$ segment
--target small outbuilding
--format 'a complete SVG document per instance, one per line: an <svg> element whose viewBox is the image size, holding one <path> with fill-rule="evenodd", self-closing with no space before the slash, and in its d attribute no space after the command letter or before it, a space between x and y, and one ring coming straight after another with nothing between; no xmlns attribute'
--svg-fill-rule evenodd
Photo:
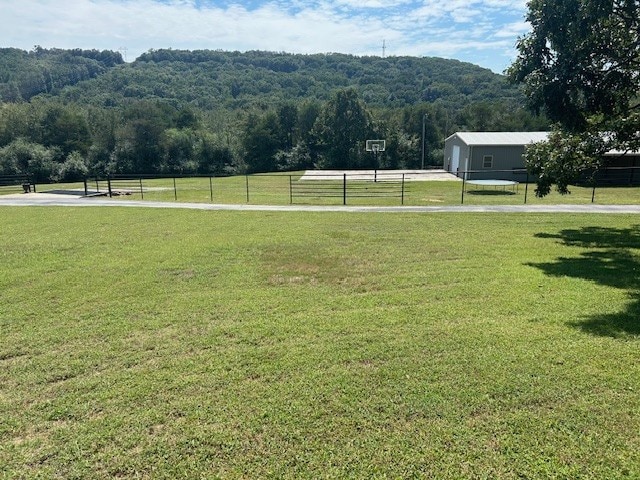
<svg viewBox="0 0 640 480"><path fill-rule="evenodd" d="M469 180L507 180L519 182L527 182L527 177L523 155L528 145L533 143L547 140L549 132L457 132L445 140L444 157L444 170ZM606 168L598 173L598 183L617 185L625 185L640 184L640 152L625 152L611 151L604 154Z"/></svg>
<svg viewBox="0 0 640 480"><path fill-rule="evenodd" d="M445 140L444 157L444 170L469 180L492 179L511 180L519 182L526 181L525 165L523 155L527 146L533 143L547 140L549 132L457 132Z"/></svg>

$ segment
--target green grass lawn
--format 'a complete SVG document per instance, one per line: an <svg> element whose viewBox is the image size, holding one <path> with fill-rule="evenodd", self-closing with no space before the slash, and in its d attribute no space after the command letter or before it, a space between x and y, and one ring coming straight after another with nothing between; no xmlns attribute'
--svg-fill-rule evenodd
<svg viewBox="0 0 640 480"><path fill-rule="evenodd" d="M135 209L0 207L0 478L20 478L640 478L640 221L634 215L272 213Z"/></svg>

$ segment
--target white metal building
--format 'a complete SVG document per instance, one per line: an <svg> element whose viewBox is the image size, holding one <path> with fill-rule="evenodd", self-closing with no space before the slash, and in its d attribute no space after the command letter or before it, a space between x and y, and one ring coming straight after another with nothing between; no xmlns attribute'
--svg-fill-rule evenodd
<svg viewBox="0 0 640 480"><path fill-rule="evenodd" d="M526 180L526 175L520 171L525 168L523 155L527 145L547 139L549 132L457 132L445 140L444 157L444 169L459 176L464 176L468 179L498 179L522 181Z"/></svg>

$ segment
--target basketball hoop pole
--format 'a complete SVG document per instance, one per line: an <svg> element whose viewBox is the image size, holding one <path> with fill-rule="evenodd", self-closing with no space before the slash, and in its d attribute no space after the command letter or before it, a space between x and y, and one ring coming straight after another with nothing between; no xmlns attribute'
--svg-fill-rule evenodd
<svg viewBox="0 0 640 480"><path fill-rule="evenodd" d="M366 140L365 147L366 151L371 151L374 155L374 182L377 182L378 153L385 150L385 140Z"/></svg>
<svg viewBox="0 0 640 480"><path fill-rule="evenodd" d="M372 149L372 150L374 154L374 183L377 183L377 174L378 158L379 145L375 144Z"/></svg>

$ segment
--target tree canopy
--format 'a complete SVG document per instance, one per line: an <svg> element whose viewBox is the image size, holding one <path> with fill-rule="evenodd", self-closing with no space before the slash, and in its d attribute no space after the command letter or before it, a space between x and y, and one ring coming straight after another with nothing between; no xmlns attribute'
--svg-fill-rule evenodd
<svg viewBox="0 0 640 480"><path fill-rule="evenodd" d="M640 0L530 0L527 18L533 30L518 41L518 57L508 72L511 79L524 85L530 107L537 111L543 111L555 125L550 141L528 149L526 157L529 168L538 178L538 195L546 195L555 182L560 193L567 193L569 183L586 170L595 171L602 166L604 153L608 151L632 152L640 149Z"/></svg>

